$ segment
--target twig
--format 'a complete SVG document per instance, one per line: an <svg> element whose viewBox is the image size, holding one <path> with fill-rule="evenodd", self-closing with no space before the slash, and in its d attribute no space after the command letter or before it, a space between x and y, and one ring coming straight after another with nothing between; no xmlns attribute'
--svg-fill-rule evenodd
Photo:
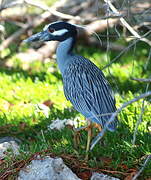
<svg viewBox="0 0 151 180"><path fill-rule="evenodd" d="M150 46L151 46L151 41L150 41L147 39L140 36L127 22L122 16L120 19L120 20L123 25L128 29L130 33L138 39L145 42ZM104 0L108 5L113 12L117 14L119 14L118 10L117 10L111 2L110 0Z"/></svg>
<svg viewBox="0 0 151 180"><path fill-rule="evenodd" d="M132 145L134 146L135 145L137 130L138 130L138 126L141 124L144 111L145 110L144 105L144 101L143 99L141 110L141 112L137 121L136 124L133 136Z"/></svg>
<svg viewBox="0 0 151 180"><path fill-rule="evenodd" d="M139 124L142 122L142 119L145 108L145 100L143 99L141 110L141 112L138 120L137 121L135 128L134 135L133 133L133 138L132 142L133 146L135 145L136 137L137 132ZM148 83L146 86L146 93L148 91L149 85Z"/></svg>
<svg viewBox="0 0 151 180"><path fill-rule="evenodd" d="M5 9L13 7L19 5L23 4L23 0L19 0L17 1L13 1L10 3L4 4L3 1L1 2L0 7L0 11L4 10Z"/></svg>
<svg viewBox="0 0 151 180"><path fill-rule="evenodd" d="M101 69L103 70L107 68L115 62L124 52L128 50L138 42L139 42L140 39L135 39L130 45L121 51L118 55L119 56L117 56L109 63L104 67ZM149 31L142 36L145 37L151 33L151 30Z"/></svg>
<svg viewBox="0 0 151 180"><path fill-rule="evenodd" d="M49 17L50 17L50 13L48 12L46 12L41 15L35 18L34 21L33 21L30 23L25 24L25 26L13 34L5 40L3 42L0 46L0 52L4 50L6 48L14 41L17 39L29 29L32 27L35 27L39 25L43 22Z"/></svg>
<svg viewBox="0 0 151 180"><path fill-rule="evenodd" d="M151 82L151 79L147 79L139 78L130 78L133 80L141 82L149 82L147 83Z"/></svg>
<svg viewBox="0 0 151 180"><path fill-rule="evenodd" d="M93 147L92 145L90 149L91 151L97 143L102 138L106 131L109 124L114 121L115 118L118 114L119 113L126 107L131 104L143 98L145 98L149 96L151 96L151 91L149 91L145 93L140 95L141 96L138 96L135 98L123 104L120 108L116 110L117 111L113 113L111 117L106 123L104 127L101 132L102 133L99 133L98 137L96 139L95 143L93 143Z"/></svg>
<svg viewBox="0 0 151 180"><path fill-rule="evenodd" d="M51 8L46 5L42 3L30 0L24 0L25 3L29 5L31 5L37 7L46 11L48 11L52 14L58 17L60 17L64 19L73 20L78 20L82 19L78 16L74 16L62 13L57 11L53 8Z"/></svg>
<svg viewBox="0 0 151 180"><path fill-rule="evenodd" d="M54 15L60 17L64 19L80 20L81 21L82 17L81 19L78 15L78 19L76 16L73 16L61 13L55 10L56 8L54 5L53 8L49 8L49 7L40 3L38 3L34 1L29 0L25 0L25 3L38 7L42 9L46 10L46 12L39 16L35 18L33 22L23 25L25 26L13 34L5 40L3 42L0 46L0 52L2 51L10 45L11 43L17 39L29 29L33 27L35 27L39 25L43 22L49 17L50 17L52 13ZM94 27L100 31L100 27L101 29L105 29L106 27L106 20L102 20L101 23L99 20L95 22L93 22L93 26L89 25L87 25L86 29L91 30L91 33L93 33L93 27ZM109 19L110 21L111 26L119 21L116 19Z"/></svg>
<svg viewBox="0 0 151 180"><path fill-rule="evenodd" d="M147 164L151 159L151 154L149 155L148 156L145 161L142 167L138 172L136 175L135 173L135 175L132 179L132 180L136 180L138 177L142 172L147 165Z"/></svg>
<svg viewBox="0 0 151 180"><path fill-rule="evenodd" d="M5 40L3 42L0 46L0 53L2 51L9 46L9 44L16 40L16 39L26 32L30 27L30 25L28 24L26 25L25 26L25 27L16 32L9 37Z"/></svg>
<svg viewBox="0 0 151 180"><path fill-rule="evenodd" d="M38 3L35 1L27 0L23 1L29 5L31 5L37 7L46 11L48 11L54 15L63 19L72 20L79 21L83 23L86 22L90 21L91 22L98 20L109 19L115 19L125 16L119 13L117 16L117 14L113 15L98 17L100 18L92 18L91 20L89 19L78 16L73 16L68 14L62 13L58 11L54 10L56 9L51 8L44 4L39 2Z"/></svg>

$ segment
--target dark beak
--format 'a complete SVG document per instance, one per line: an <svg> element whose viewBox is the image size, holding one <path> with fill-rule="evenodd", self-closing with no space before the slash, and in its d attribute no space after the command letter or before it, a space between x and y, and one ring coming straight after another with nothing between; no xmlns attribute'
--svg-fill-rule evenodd
<svg viewBox="0 0 151 180"><path fill-rule="evenodd" d="M40 42L51 41L53 36L48 32L47 31L44 31L40 32L31 36L28 38L22 41L25 43L35 42L39 41Z"/></svg>

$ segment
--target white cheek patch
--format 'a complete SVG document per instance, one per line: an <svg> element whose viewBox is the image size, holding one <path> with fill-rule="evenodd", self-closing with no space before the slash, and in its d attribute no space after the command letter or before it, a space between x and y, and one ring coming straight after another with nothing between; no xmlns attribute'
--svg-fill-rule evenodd
<svg viewBox="0 0 151 180"><path fill-rule="evenodd" d="M67 32L69 31L66 29L60 29L62 30L57 30L52 33L51 34L55 36L59 36L63 35Z"/></svg>
<svg viewBox="0 0 151 180"><path fill-rule="evenodd" d="M46 31L48 28L50 24L46 25L45 25L43 29L43 31Z"/></svg>

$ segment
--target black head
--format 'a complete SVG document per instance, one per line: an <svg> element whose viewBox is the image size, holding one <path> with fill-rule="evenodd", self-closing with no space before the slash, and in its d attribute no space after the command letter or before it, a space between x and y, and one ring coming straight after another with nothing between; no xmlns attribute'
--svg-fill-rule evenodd
<svg viewBox="0 0 151 180"><path fill-rule="evenodd" d="M66 22L61 21L53 23L52 23L48 25L45 26L43 30L43 31L33 35L27 39L23 41L25 42L29 42L42 41L42 42L47 41L63 41L69 38L69 37L73 37L76 38L77 34L77 29L76 25L73 25Z"/></svg>

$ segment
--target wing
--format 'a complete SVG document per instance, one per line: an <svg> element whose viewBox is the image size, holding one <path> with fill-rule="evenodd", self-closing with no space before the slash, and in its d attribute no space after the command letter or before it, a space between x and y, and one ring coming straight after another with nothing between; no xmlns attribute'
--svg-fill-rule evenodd
<svg viewBox="0 0 151 180"><path fill-rule="evenodd" d="M72 103L76 110L80 112L85 116L95 122L102 125L104 127L106 121L110 118L111 114L112 113L116 111L115 102L112 91L110 87L101 70L94 64L90 61L80 56L78 56L73 62L68 65L65 71L63 76L64 88L64 92L67 99ZM115 119L115 122L110 124L111 129L115 130L117 123Z"/></svg>

